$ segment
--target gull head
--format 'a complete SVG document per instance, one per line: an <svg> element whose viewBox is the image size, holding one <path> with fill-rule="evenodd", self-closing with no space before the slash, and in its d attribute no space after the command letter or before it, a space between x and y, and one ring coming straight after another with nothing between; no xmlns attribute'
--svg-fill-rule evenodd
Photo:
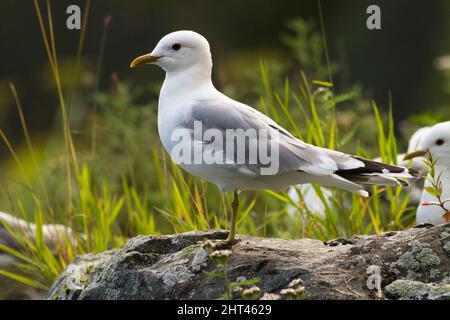
<svg viewBox="0 0 450 320"><path fill-rule="evenodd" d="M426 133L421 140L417 150L406 155L404 159L408 160L416 157L425 155L429 151L433 157L439 164L446 165L450 165L450 121L439 123L429 129Z"/></svg>
<svg viewBox="0 0 450 320"><path fill-rule="evenodd" d="M430 131L431 127L423 127L419 129L411 136L408 145L407 153L414 152L412 151L418 150L418 149L423 138L426 134Z"/></svg>
<svg viewBox="0 0 450 320"><path fill-rule="evenodd" d="M212 66L212 62L209 43L204 36L192 31L177 31L166 35L161 39L151 53L140 56L133 60L130 65L130 68L148 64L153 64L160 67L168 73L172 73L183 72L192 68L198 68L210 72Z"/></svg>

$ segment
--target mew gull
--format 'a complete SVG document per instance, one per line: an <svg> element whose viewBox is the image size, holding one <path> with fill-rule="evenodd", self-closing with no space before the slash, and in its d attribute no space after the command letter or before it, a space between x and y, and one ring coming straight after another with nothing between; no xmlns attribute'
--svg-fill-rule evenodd
<svg viewBox="0 0 450 320"><path fill-rule="evenodd" d="M312 183L341 188L365 197L370 196L363 186L372 184L408 186L406 179L414 178L415 171L401 167L384 164L308 144L296 138L270 118L249 106L231 99L220 92L214 87L211 77L213 64L208 41L201 35L192 31L177 31L163 37L151 53L140 56L132 61L131 68L147 64L157 65L165 71L165 79L160 91L158 107L158 131L162 144L173 160L184 169L191 174L216 184L222 192L230 191L234 193L230 231L225 243L232 244L235 236L235 229L238 206L238 192L244 190L283 189L295 184ZM242 140L246 143L240 149Z"/></svg>
<svg viewBox="0 0 450 320"><path fill-rule="evenodd" d="M438 201L437 197L428 191L427 188L432 186L431 176L429 175L425 182L425 187L422 194L421 202L418 207L416 215L416 221L418 224L425 223L439 224L448 222L446 218L450 208L450 121L437 124L430 129L422 139L416 151L410 153L405 156L405 160L423 156L429 152L436 162L435 169L435 178L439 177L442 184L441 202L445 202L444 208L436 205L429 205L426 203L434 203Z"/></svg>

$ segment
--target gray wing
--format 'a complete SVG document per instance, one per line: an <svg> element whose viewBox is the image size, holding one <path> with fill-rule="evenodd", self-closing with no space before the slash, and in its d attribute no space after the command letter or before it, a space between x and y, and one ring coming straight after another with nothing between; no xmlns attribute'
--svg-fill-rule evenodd
<svg viewBox="0 0 450 320"><path fill-rule="evenodd" d="M289 171L303 171L315 175L329 175L340 169L358 168L364 164L348 155L338 152L313 146L306 143L294 137L285 129L280 126L271 119L260 112L246 105L227 98L223 100L199 100L191 106L190 114L188 122L180 123L179 126L192 129L194 121L201 121L203 130L212 129L220 130L225 137L225 129L241 129L245 130L252 129L258 130L263 129L268 133L268 140L277 139L279 148L279 168L278 173ZM240 170L255 174L260 173L261 163L251 164L247 163L244 165L236 165ZM205 145L212 141L201 141ZM258 143L257 139L248 143Z"/></svg>

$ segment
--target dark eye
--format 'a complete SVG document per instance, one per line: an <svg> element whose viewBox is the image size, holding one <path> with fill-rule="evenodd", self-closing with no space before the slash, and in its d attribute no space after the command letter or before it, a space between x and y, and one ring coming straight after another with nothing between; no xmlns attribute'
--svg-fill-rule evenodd
<svg viewBox="0 0 450 320"><path fill-rule="evenodd" d="M178 51L181 47L181 45L177 43L176 43L172 45L172 49L176 51Z"/></svg>
<svg viewBox="0 0 450 320"><path fill-rule="evenodd" d="M436 142L437 145L440 146L444 144L444 140L442 139L438 139Z"/></svg>

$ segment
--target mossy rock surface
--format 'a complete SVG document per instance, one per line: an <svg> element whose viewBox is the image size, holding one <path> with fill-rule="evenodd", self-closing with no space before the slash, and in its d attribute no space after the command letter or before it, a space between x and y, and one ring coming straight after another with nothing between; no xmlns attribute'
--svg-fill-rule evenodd
<svg viewBox="0 0 450 320"><path fill-rule="evenodd" d="M333 241L326 244L313 239L290 240L240 236L226 259L228 282L256 279L262 295L283 297L282 293L295 280L301 281L305 291L304 298L312 299L447 299L450 280L450 256L446 251L450 237L446 236L450 229L450 224L432 227L428 226L397 232L388 232L375 236L356 236L349 241ZM96 255L87 255L79 257L72 263L54 285L48 297L52 299L217 299L223 295L227 286L227 281L221 277L212 277L212 273L218 273L217 262L210 256L211 252L199 243L208 239L215 240L226 238L228 232L220 230L203 231L166 236L139 236L132 239L120 249Z"/></svg>
<svg viewBox="0 0 450 320"><path fill-rule="evenodd" d="M443 284L439 285L432 283L425 283L416 281L406 280L397 280L385 287L385 292L387 297L395 299L404 300L450 300L450 284Z"/></svg>

